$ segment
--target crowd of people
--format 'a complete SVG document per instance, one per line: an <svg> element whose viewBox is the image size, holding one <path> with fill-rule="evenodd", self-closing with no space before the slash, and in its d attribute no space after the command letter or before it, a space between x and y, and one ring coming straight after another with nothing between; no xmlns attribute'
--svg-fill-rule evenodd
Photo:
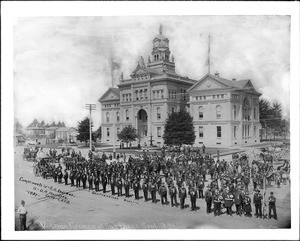
<svg viewBox="0 0 300 241"><path fill-rule="evenodd" d="M63 161L57 166L52 165L52 177L55 182L76 187L105 193L110 191L112 195L131 197L130 193L133 192L134 199L140 199L140 191L145 202L150 201L156 204L158 195L162 205L169 205L183 209L187 209L186 199L190 199L190 207L193 211L199 209L196 202L206 203L206 212L219 216L223 214L222 209L227 210L223 213L231 216L235 214L241 216L252 217L252 212L256 218L273 217L277 220L276 205L276 199L271 191L268 198L264 197L264 178L269 186L273 180L277 185L283 181L282 177L285 171L274 171L273 163L269 161L256 161L250 162L246 155L234 154L230 163L205 153L205 149L193 151L187 148L177 152L169 152L163 149L160 154L156 153L150 154L145 151L137 157L127 156L119 153L114 160L112 155L107 156L104 152L101 156L96 156L93 152L89 152L87 158L74 150L64 149L60 155ZM57 151L50 149L48 155L56 159ZM47 178L46 173L50 171L45 168L42 172L42 177ZM281 169L290 171L286 162ZM268 204L269 213L264 209ZM277 177L277 173L282 176Z"/></svg>

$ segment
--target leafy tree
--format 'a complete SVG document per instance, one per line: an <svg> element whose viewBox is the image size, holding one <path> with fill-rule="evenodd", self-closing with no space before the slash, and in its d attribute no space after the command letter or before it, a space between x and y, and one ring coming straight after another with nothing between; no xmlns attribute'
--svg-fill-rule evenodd
<svg viewBox="0 0 300 241"><path fill-rule="evenodd" d="M63 121L61 124L61 127L65 127L65 123Z"/></svg>
<svg viewBox="0 0 300 241"><path fill-rule="evenodd" d="M137 130L133 127L130 125L131 126L124 127L120 133L118 134L118 138L123 142L127 143L127 147L128 145L128 143L135 141L138 137Z"/></svg>
<svg viewBox="0 0 300 241"><path fill-rule="evenodd" d="M271 109L270 104L267 100L263 99L262 98L259 102L259 107L260 119L260 123L262 127L261 138L262 140L262 136L263 132L266 134L266 138L267 140L267 135L268 131L271 127L270 119L271 113Z"/></svg>
<svg viewBox="0 0 300 241"><path fill-rule="evenodd" d="M101 125L96 131L94 134L95 134L95 138L97 138L101 139L102 135Z"/></svg>
<svg viewBox="0 0 300 241"><path fill-rule="evenodd" d="M85 119L80 122L78 122L78 128L77 126L78 132L77 139L82 142L85 142L87 146L90 136L90 131L89 127L90 121L89 123L89 118L86 117ZM95 140L94 133L92 133L92 140ZM93 128L93 124L91 124L92 126Z"/></svg>
<svg viewBox="0 0 300 241"><path fill-rule="evenodd" d="M166 121L164 133L163 137L165 145L178 145L180 146L184 144L193 145L196 139L192 116L186 111L182 109L178 112L173 112Z"/></svg>

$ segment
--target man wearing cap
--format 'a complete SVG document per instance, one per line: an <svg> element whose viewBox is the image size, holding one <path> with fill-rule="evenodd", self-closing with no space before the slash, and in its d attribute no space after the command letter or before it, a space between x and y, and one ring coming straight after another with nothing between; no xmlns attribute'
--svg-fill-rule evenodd
<svg viewBox="0 0 300 241"><path fill-rule="evenodd" d="M173 183L170 188L169 191L170 198L171 200L171 204L173 208L174 204L177 206L177 196L176 198L177 194L177 190L174 184L175 183Z"/></svg>
<svg viewBox="0 0 300 241"><path fill-rule="evenodd" d="M271 211L273 210L274 217L277 221L276 205L276 198L272 195L274 195L273 192L270 192L270 195L268 199L269 203L269 219L271 219Z"/></svg>
<svg viewBox="0 0 300 241"><path fill-rule="evenodd" d="M133 184L133 187L135 195L135 199L138 200L139 198L139 194L140 184L137 180L136 178Z"/></svg>
<svg viewBox="0 0 300 241"><path fill-rule="evenodd" d="M207 188L207 190L205 192L205 196L206 206L207 204L206 212L209 213L211 212L212 198L212 194L211 189L208 185Z"/></svg>
<svg viewBox="0 0 300 241"><path fill-rule="evenodd" d="M200 179L197 183L197 189L199 193L199 198L203 199L204 197L203 193L204 185L204 181L203 177L200 177Z"/></svg>
<svg viewBox="0 0 300 241"><path fill-rule="evenodd" d="M22 200L21 203L21 207L20 205L17 211L18 215L19 213L20 223L20 229L23 230L21 231L26 230L26 216L28 212L27 211L25 207L25 201Z"/></svg>
<svg viewBox="0 0 300 241"><path fill-rule="evenodd" d="M158 191L161 197L161 204L163 205L164 203L167 204L167 189L164 183L161 183L163 184L159 187L159 191Z"/></svg>
<svg viewBox="0 0 300 241"><path fill-rule="evenodd" d="M260 190L259 189L255 189L256 193L254 195L253 200L255 207L255 215L257 219L259 217L262 218L262 201L263 197L260 193Z"/></svg>
<svg viewBox="0 0 300 241"><path fill-rule="evenodd" d="M223 202L223 198L222 195L219 194L219 190L215 190L215 193L213 198L214 204L214 216L220 216L221 212L221 203Z"/></svg>
<svg viewBox="0 0 300 241"><path fill-rule="evenodd" d="M186 189L183 185L179 190L179 194L180 202L181 209L185 209L184 208L185 199L187 195Z"/></svg>
<svg viewBox="0 0 300 241"><path fill-rule="evenodd" d="M192 186L189 191L190 198L191 202L191 209L192 211L196 210L196 206L197 192L193 186Z"/></svg>
<svg viewBox="0 0 300 241"><path fill-rule="evenodd" d="M231 215L230 216L232 215L232 211L233 199L234 198L232 193L229 191L229 187L227 186L224 193L224 207L225 205L227 215Z"/></svg>
<svg viewBox="0 0 300 241"><path fill-rule="evenodd" d="M154 179L151 185L150 184L150 189L151 195L152 203L156 203L156 196L157 186L155 181Z"/></svg>
<svg viewBox="0 0 300 241"><path fill-rule="evenodd" d="M145 179L142 185L143 192L144 196L144 200L147 201L148 201L148 194L149 186L146 180L147 179Z"/></svg>
<svg viewBox="0 0 300 241"><path fill-rule="evenodd" d="M244 206L245 215L246 217L250 217L252 216L251 214L252 210L251 205L251 198L249 196L249 192L247 192L245 193Z"/></svg>
<svg viewBox="0 0 300 241"><path fill-rule="evenodd" d="M129 197L130 195L129 196L130 183L128 179L126 178L124 182L125 196L125 197Z"/></svg>
<svg viewBox="0 0 300 241"><path fill-rule="evenodd" d="M242 215L242 202L243 202L240 188L238 186L238 188L234 195L234 203L236 207L236 214L240 216Z"/></svg>

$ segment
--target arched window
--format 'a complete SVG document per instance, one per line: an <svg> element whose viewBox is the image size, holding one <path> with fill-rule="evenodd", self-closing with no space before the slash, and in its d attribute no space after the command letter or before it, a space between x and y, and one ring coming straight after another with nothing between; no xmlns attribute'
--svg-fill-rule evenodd
<svg viewBox="0 0 300 241"><path fill-rule="evenodd" d="M199 108L199 119L203 119L203 108L201 105Z"/></svg>
<svg viewBox="0 0 300 241"><path fill-rule="evenodd" d="M248 98L246 97L243 102L243 120L248 120L249 122L250 118L250 114L252 112L250 112L251 110Z"/></svg>
<svg viewBox="0 0 300 241"><path fill-rule="evenodd" d="M172 114L173 112L174 114L175 109L173 106L171 109Z"/></svg>
<svg viewBox="0 0 300 241"><path fill-rule="evenodd" d="M120 117L119 112L116 112L116 117L118 123L120 121Z"/></svg>
<svg viewBox="0 0 300 241"><path fill-rule="evenodd" d="M160 120L161 118L161 108L159 107L157 107L157 119Z"/></svg>
<svg viewBox="0 0 300 241"><path fill-rule="evenodd" d="M217 119L221 119L222 113L221 114L222 110L222 109L220 105L216 106L216 117Z"/></svg>
<svg viewBox="0 0 300 241"><path fill-rule="evenodd" d="M109 120L109 113L107 111L106 116L106 121L108 124Z"/></svg>

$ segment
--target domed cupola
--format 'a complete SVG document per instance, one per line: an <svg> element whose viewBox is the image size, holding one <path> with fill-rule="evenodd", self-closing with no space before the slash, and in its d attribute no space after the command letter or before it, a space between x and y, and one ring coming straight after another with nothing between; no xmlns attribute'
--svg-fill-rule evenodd
<svg viewBox="0 0 300 241"><path fill-rule="evenodd" d="M169 46L169 42L168 38L163 35L162 32L162 25L160 25L159 32L159 34L155 36L155 37L153 40L153 52L152 50L153 61L169 61L170 55Z"/></svg>
<svg viewBox="0 0 300 241"><path fill-rule="evenodd" d="M163 35L163 29L162 25L160 25L159 32L159 34L155 36L152 42L153 42L153 49L151 55L151 59L149 55L147 66L147 67L161 71L168 72L166 71L175 72L175 68L174 57L170 57L169 42L168 38Z"/></svg>

